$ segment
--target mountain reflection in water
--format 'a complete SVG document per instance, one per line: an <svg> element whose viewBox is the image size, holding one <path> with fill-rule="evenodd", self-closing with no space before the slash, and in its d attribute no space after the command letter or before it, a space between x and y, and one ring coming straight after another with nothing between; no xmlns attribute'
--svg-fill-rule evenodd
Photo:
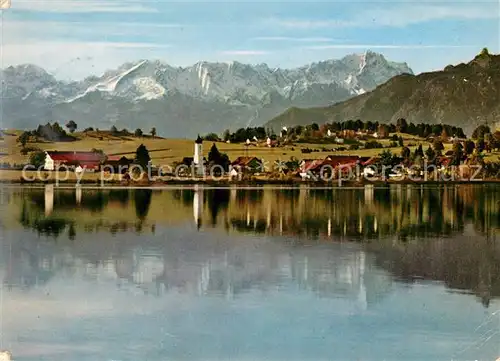
<svg viewBox="0 0 500 361"><path fill-rule="evenodd" d="M158 299L174 295L222 299L248 299L257 293L265 298L278 294L340 301L337 311L352 315L380 311L380 304L390 303L402 287L419 287L435 280L454 293L473 295L487 310L500 294L500 245L498 239L500 224L500 188L493 186L404 187L350 189L311 189L303 187L295 189L205 189L200 187L168 190L136 189L59 189L48 186L43 189L9 188L1 189L3 219L0 264L0 274L5 289L13 293L44 289L68 280L91 283L96 293L101 284L109 293L113 289L128 295L137 293Z"/></svg>

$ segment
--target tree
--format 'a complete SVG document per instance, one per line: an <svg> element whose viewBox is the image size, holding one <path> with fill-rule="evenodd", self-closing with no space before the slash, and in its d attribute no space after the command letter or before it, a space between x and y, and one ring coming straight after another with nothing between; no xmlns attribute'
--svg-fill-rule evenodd
<svg viewBox="0 0 500 361"><path fill-rule="evenodd" d="M209 141L215 142L220 141L219 136L215 133L210 133L205 136L204 135L204 140Z"/></svg>
<svg viewBox="0 0 500 361"><path fill-rule="evenodd" d="M474 142L471 140L467 140L465 143L465 148L464 150L467 155L471 155L474 152L475 146Z"/></svg>
<svg viewBox="0 0 500 361"><path fill-rule="evenodd" d="M380 159L379 161L384 170L384 176L388 176L390 169L394 164L395 159L393 155L390 150L385 150L379 155Z"/></svg>
<svg viewBox="0 0 500 361"><path fill-rule="evenodd" d="M115 135L116 134L118 133L118 130L116 126L114 124L110 129L111 134Z"/></svg>
<svg viewBox="0 0 500 361"><path fill-rule="evenodd" d="M157 133L157 131L155 127L153 127L150 132L151 136L154 138L156 137Z"/></svg>
<svg viewBox="0 0 500 361"><path fill-rule="evenodd" d="M447 127L443 127L443 129L441 133L441 139L444 141L448 140L449 136L448 132L446 128Z"/></svg>
<svg viewBox="0 0 500 361"><path fill-rule="evenodd" d="M464 130L461 128L456 128L456 136L459 138L466 138L466 136Z"/></svg>
<svg viewBox="0 0 500 361"><path fill-rule="evenodd" d="M402 136L401 135L398 139L398 142L399 146L403 147L404 145L404 141Z"/></svg>
<svg viewBox="0 0 500 361"><path fill-rule="evenodd" d="M492 133L491 132L490 128L486 125L480 125L473 131L472 138L476 140L479 139L484 138L485 134L490 133Z"/></svg>
<svg viewBox="0 0 500 361"><path fill-rule="evenodd" d="M229 171L228 170L230 163L229 157L225 154L221 153L220 152L214 142L208 154L208 160L209 164L214 165L218 165L222 167L225 171Z"/></svg>
<svg viewBox="0 0 500 361"><path fill-rule="evenodd" d="M434 150L433 150L431 146L429 146L425 152L425 154L427 158L427 160L432 161L434 161L436 154Z"/></svg>
<svg viewBox="0 0 500 361"><path fill-rule="evenodd" d="M488 48L484 47L486 48L483 48L480 54L481 57L489 56L489 52Z"/></svg>
<svg viewBox="0 0 500 361"><path fill-rule="evenodd" d="M45 164L45 160L46 156L45 152L41 151L39 151L31 153L30 158L30 165L35 166L33 167L39 168Z"/></svg>
<svg viewBox="0 0 500 361"><path fill-rule="evenodd" d="M403 147L401 151L401 157L406 161L408 161L410 159L411 155L411 150L407 147Z"/></svg>
<svg viewBox="0 0 500 361"><path fill-rule="evenodd" d="M392 166L394 158L392 152L389 150L384 150L380 155L380 162L382 166Z"/></svg>
<svg viewBox="0 0 500 361"><path fill-rule="evenodd" d="M420 144L417 149L416 149L414 154L415 158L419 157L422 158L424 157L424 153L422 145Z"/></svg>
<svg viewBox="0 0 500 361"><path fill-rule="evenodd" d="M500 148L500 131L497 131L491 138L489 146L490 149L493 150L497 149L498 151Z"/></svg>
<svg viewBox="0 0 500 361"><path fill-rule="evenodd" d="M226 129L223 133L222 138L224 142L226 142L230 140L231 133L230 133L229 129Z"/></svg>
<svg viewBox="0 0 500 361"><path fill-rule="evenodd" d="M432 127L432 133L436 136L440 136L442 134L443 128L441 124L437 124Z"/></svg>
<svg viewBox="0 0 500 361"><path fill-rule="evenodd" d="M134 133L134 136L138 137L142 137L143 135L143 131L139 128L137 128Z"/></svg>
<svg viewBox="0 0 500 361"><path fill-rule="evenodd" d="M444 146L442 141L438 139L436 139L433 144L433 148L436 153L439 153L443 151L444 150Z"/></svg>
<svg viewBox="0 0 500 361"><path fill-rule="evenodd" d="M403 133L407 133L408 129L408 124L406 120L407 119L401 118L400 117L397 121L396 127L398 132Z"/></svg>
<svg viewBox="0 0 500 361"><path fill-rule="evenodd" d="M484 139L482 138L480 138L476 143L476 148L479 154L485 150L486 144Z"/></svg>
<svg viewBox="0 0 500 361"><path fill-rule="evenodd" d="M62 128L58 122L56 122L52 125L52 129L56 134L61 135L66 135L66 133L63 128Z"/></svg>
<svg viewBox="0 0 500 361"><path fill-rule="evenodd" d="M149 163L151 159L149 153L149 152L146 147L142 144L137 148L135 158L135 163L139 165L144 169L146 169L146 168Z"/></svg>
<svg viewBox="0 0 500 361"><path fill-rule="evenodd" d="M311 126L311 130L314 131L319 131L319 127L317 123L312 123Z"/></svg>
<svg viewBox="0 0 500 361"><path fill-rule="evenodd" d="M215 143L213 143L208 155L208 161L210 162L214 162L220 158L221 156L221 154L218 149Z"/></svg>
<svg viewBox="0 0 500 361"><path fill-rule="evenodd" d="M459 142L455 142L453 145L453 158L451 162L451 164L456 166L460 165L461 161L463 157L463 147L461 143Z"/></svg>
<svg viewBox="0 0 500 361"><path fill-rule="evenodd" d="M66 125L66 129L67 127L70 132L70 133L74 133L76 130L78 126L77 127L77 123L72 120L70 120Z"/></svg>
<svg viewBox="0 0 500 361"><path fill-rule="evenodd" d="M30 137L30 133L25 131L18 137L18 141L22 146L24 148L28 142Z"/></svg>
<svg viewBox="0 0 500 361"><path fill-rule="evenodd" d="M355 129L354 130L358 131L363 129L364 125L364 123L359 119L357 119L354 124Z"/></svg>

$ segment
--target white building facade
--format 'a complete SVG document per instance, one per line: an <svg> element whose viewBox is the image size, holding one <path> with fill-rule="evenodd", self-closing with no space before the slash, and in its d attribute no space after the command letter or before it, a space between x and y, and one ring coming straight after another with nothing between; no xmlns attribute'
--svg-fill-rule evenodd
<svg viewBox="0 0 500 361"><path fill-rule="evenodd" d="M203 176L204 174L203 153L203 141L199 135L195 142L194 149L194 156L193 161L195 169L195 174L198 176Z"/></svg>

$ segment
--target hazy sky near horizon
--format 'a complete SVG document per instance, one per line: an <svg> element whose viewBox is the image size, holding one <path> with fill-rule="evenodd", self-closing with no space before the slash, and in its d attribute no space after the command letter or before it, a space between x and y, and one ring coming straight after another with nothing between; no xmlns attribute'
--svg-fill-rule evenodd
<svg viewBox="0 0 500 361"><path fill-rule="evenodd" d="M12 8L2 12L2 68L15 64L32 63L41 66L61 79L79 79L92 74L98 75L125 62L143 59L158 59L175 66L191 65L201 60L212 61L237 61L255 64L266 63L272 67L294 67L317 61L340 57L352 53L360 53L369 49L383 54L390 60L407 62L415 72L440 69L447 65L469 60L485 46L495 53L500 52L500 0L460 1L351 0L347 1L325 0L317 2L297 1L266 1L260 0L249 2L234 0L219 1L121 0L12 0Z"/></svg>

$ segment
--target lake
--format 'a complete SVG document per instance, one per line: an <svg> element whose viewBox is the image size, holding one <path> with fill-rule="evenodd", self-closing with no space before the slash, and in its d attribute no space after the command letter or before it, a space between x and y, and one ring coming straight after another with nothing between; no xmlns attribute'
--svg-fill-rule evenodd
<svg viewBox="0 0 500 361"><path fill-rule="evenodd" d="M112 189L56 188L49 186L39 188L5 187L0 190L2 216L0 268L1 284L1 348L11 350L15 360L73 360L78 361L173 360L496 360L500 355L500 189L499 185L415 186L367 187L359 189L269 188L244 189L232 188Z"/></svg>

